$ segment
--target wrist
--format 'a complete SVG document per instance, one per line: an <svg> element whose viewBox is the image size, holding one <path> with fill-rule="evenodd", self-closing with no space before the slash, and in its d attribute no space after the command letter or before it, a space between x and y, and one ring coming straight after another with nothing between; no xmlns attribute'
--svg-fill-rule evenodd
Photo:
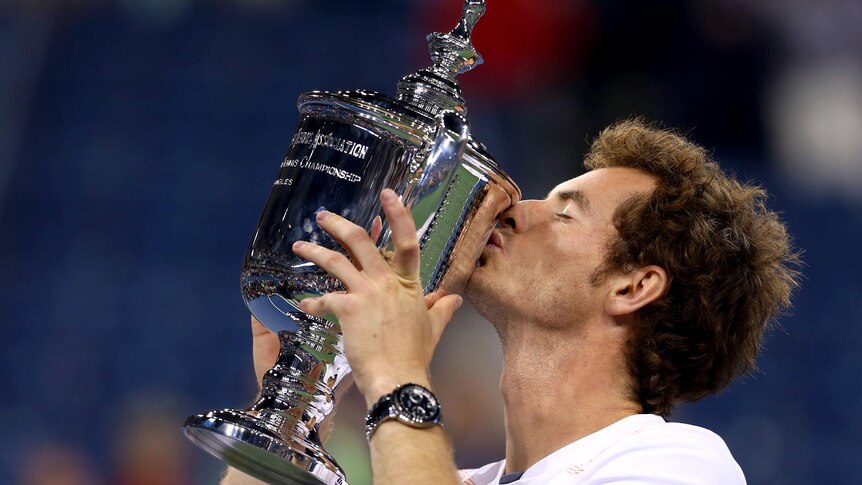
<svg viewBox="0 0 862 485"><path fill-rule="evenodd" d="M398 387L386 394L370 407L365 420L366 438L370 441L380 425L387 421L395 421L407 426L421 429L435 426L442 426L441 415L441 407L437 398L431 390L424 386L412 382Z"/></svg>
<svg viewBox="0 0 862 485"><path fill-rule="evenodd" d="M420 372L405 372L394 375L377 378L364 388L360 390L366 402L366 408L369 409L385 395L389 394L398 387L409 383L418 384L429 389L432 389L427 370Z"/></svg>

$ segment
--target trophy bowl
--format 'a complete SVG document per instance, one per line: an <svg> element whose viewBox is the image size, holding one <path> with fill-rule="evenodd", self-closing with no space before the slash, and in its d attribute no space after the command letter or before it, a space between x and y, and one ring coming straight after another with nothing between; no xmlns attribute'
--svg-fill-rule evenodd
<svg viewBox="0 0 862 485"><path fill-rule="evenodd" d="M373 221L383 215L378 195L383 188L392 188L408 206L416 224L420 247L420 278L426 293L442 289L449 293L462 292L500 213L520 199L520 191L479 142L471 138L456 75L482 63L469 38L473 26L484 11L484 1L466 0L459 25L448 34L430 34L429 47L435 65L404 77L399 83L397 100L368 91L312 92L299 96L299 121L245 255L241 278L241 295L253 315L279 337L281 347L275 366L264 375L260 397L245 410L223 409L188 417L183 428L187 436L198 446L244 472L269 483L342 485L347 483L342 469L320 443L320 425L335 407L334 390L349 372L337 319L310 316L298 309L301 300L344 289L341 283L327 272L293 254L292 243L301 239L343 252L339 244L315 224L315 215L323 209L338 214L370 231ZM383 229L378 245L383 250L389 246L389 227L383 218Z"/></svg>

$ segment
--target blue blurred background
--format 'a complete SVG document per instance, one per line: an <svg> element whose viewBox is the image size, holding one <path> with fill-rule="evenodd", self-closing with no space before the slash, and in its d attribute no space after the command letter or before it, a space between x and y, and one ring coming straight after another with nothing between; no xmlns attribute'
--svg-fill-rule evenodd
<svg viewBox="0 0 862 485"><path fill-rule="evenodd" d="M248 404L255 394L247 313L238 292L240 260L296 123L295 98L304 91L364 88L392 94L398 77L428 65L424 34L451 29L460 11L461 0L19 0L0 0L0 349L0 483L164 485L215 483L223 465L187 443L178 430L187 414ZM795 308L770 335L758 369L721 395L680 409L672 418L707 426L723 436L752 484L855 484L862 447L862 324L862 257L862 1L663 0L489 0L489 11L476 28L475 42L487 63L461 78L474 131L530 197L542 196L555 184L578 173L589 140L613 120L638 114L680 128L710 149L725 168L769 187L771 207L782 212L808 266ZM434 372L463 468L502 458L503 440L497 381L500 363L496 337L487 324L465 308L444 336ZM330 447L356 485L370 483L361 428L362 404L355 394L346 400Z"/></svg>

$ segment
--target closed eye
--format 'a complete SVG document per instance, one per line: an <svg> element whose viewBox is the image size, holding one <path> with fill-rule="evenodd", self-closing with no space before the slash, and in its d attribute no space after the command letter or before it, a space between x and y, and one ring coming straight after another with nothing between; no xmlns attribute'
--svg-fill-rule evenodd
<svg viewBox="0 0 862 485"><path fill-rule="evenodd" d="M570 211L570 207L567 205L561 212L557 213L557 217L559 217L565 219L573 219L573 217Z"/></svg>

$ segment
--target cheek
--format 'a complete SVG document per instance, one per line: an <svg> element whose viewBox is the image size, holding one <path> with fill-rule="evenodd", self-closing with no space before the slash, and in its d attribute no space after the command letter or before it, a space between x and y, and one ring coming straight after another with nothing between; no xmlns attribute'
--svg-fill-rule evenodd
<svg viewBox="0 0 862 485"><path fill-rule="evenodd" d="M562 251L557 247L547 245L539 250L523 258L514 270L512 282L516 293L533 294L544 296L552 295L571 288L573 284L577 284L580 271L579 256L570 251Z"/></svg>
<svg viewBox="0 0 862 485"><path fill-rule="evenodd" d="M507 267L500 270L511 273L513 282L520 290L534 292L540 287L544 289L565 285L569 286L587 284L593 272L602 262L604 244L602 237L585 229L573 230L572 226L560 225L558 230L544 232L533 237L512 242L511 257L501 260Z"/></svg>
<svg viewBox="0 0 862 485"><path fill-rule="evenodd" d="M582 240L572 241L570 245L563 247L557 246L549 247L536 256L536 263L537 272L545 275L548 280L576 288L585 288L591 286L590 281L594 273L603 263L602 253L595 240Z"/></svg>

